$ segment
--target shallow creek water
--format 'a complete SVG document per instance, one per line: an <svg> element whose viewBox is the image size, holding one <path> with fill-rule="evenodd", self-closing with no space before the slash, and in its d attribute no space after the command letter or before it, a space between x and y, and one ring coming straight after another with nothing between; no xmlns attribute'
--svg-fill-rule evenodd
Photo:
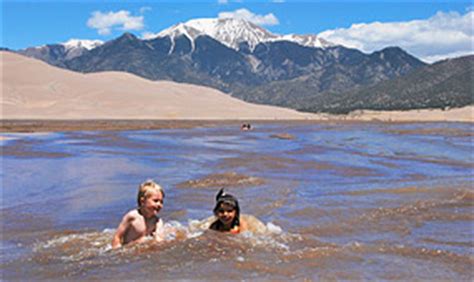
<svg viewBox="0 0 474 282"><path fill-rule="evenodd" d="M254 124L254 130L243 132L232 126L144 131L91 131L38 134L3 134L1 171L2 219L0 263L3 280L74 279L193 280L229 279L390 280L474 280L474 192L473 125L458 123L425 123L399 124L365 123L356 124L336 123L304 124L292 123ZM139 245L111 251L110 243L114 230L125 212L135 207L138 184L149 178L156 180L166 190L165 207L160 213L167 226L181 231L160 243L149 241ZM212 215L215 194L221 186L239 198L242 212L259 218L267 227L265 234L226 235L196 228L197 222Z"/></svg>

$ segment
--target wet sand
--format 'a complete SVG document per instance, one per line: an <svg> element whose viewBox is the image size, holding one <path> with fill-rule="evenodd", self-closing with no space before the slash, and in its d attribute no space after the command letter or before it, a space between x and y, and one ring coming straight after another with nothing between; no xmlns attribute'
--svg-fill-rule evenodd
<svg viewBox="0 0 474 282"><path fill-rule="evenodd" d="M54 132L77 131L109 131L132 130L174 129L179 128L208 127L229 124L241 125L239 121L203 121L195 120L191 121L175 120L2 120L0 126L0 132Z"/></svg>
<svg viewBox="0 0 474 282"><path fill-rule="evenodd" d="M226 120L221 120L1 120L0 125L0 132L55 132L78 131L110 131L133 130L178 129L183 129L201 127L215 127L231 125L238 129L244 121L240 120ZM280 120L276 121L262 120L251 120L245 122L253 124L257 123L264 124L301 124L320 123L323 121L315 121L302 120L298 121L292 120ZM350 124L350 121L345 122Z"/></svg>
<svg viewBox="0 0 474 282"><path fill-rule="evenodd" d="M190 180L177 184L178 188L217 188L239 186L255 186L262 185L266 182L263 179L256 177L239 174L232 172L225 172L227 173L212 174L200 179Z"/></svg>
<svg viewBox="0 0 474 282"><path fill-rule="evenodd" d="M179 129L183 129L201 127L217 127L230 125L239 128L244 121L240 120L221 119L217 120L141 120L70 120L12 120L6 119L0 121L0 132L55 132L78 131L110 131L133 130ZM413 123L416 121L376 120L365 120L356 118L348 119L344 117L336 117L320 120L249 120L244 122L254 124L277 124L298 125L325 124L329 127L342 124L371 124L369 123L406 124ZM392 132L398 134L422 133L427 134L443 134L459 136L472 136L472 132L459 131L451 129L445 130L408 130ZM291 140L297 138L285 132L277 133L271 135L272 138ZM424 121L429 123L432 121ZM241 133L245 134L245 130ZM451 121L456 123L456 120Z"/></svg>
<svg viewBox="0 0 474 282"><path fill-rule="evenodd" d="M110 131L133 130L179 129L184 129L200 127L217 127L231 125L238 130L243 122L242 120L227 120L223 119L221 120L1 120L0 125L0 132L56 132L79 131ZM307 124L330 123L345 123L349 124L354 123L361 123L356 121L342 121L336 120L332 121L308 120L251 120L245 122L253 124L299 124L303 125ZM286 137L286 133L275 134L277 139L281 136ZM242 131L243 135L247 132Z"/></svg>
<svg viewBox="0 0 474 282"><path fill-rule="evenodd" d="M133 130L178 129L183 129L201 127L215 127L231 125L238 129L244 121L241 120L2 120L0 123L0 132L55 132L78 131L110 131ZM321 123L325 121L311 120L301 120L297 121L293 120L280 120L276 121L262 120L251 120L245 122L253 124L302 124ZM350 121L333 121L340 123L353 123ZM245 134L244 130L242 133Z"/></svg>

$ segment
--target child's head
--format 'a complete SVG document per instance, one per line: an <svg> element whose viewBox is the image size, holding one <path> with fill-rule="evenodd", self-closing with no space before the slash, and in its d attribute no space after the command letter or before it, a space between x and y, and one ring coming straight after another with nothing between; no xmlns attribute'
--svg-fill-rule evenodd
<svg viewBox="0 0 474 282"><path fill-rule="evenodd" d="M216 196L216 204L213 211L215 216L220 220L223 221L228 217L231 217L232 226L240 226L240 210L238 200L233 196L224 192L224 189L221 189Z"/></svg>
<svg viewBox="0 0 474 282"><path fill-rule="evenodd" d="M139 189L137 197L137 202L139 207L142 206L143 202L151 195L156 192L160 192L163 198L166 196L162 187L152 180L146 180L146 181L142 183L139 185Z"/></svg>

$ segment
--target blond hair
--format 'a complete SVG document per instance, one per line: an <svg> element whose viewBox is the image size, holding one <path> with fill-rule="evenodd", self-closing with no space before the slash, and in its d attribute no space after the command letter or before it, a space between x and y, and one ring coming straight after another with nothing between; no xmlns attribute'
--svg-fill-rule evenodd
<svg viewBox="0 0 474 282"><path fill-rule="evenodd" d="M165 195L163 188L153 180L149 179L140 184L139 187L137 198L137 202L139 207L141 206L141 199L144 198L146 199L153 192L157 191L161 193L164 199Z"/></svg>

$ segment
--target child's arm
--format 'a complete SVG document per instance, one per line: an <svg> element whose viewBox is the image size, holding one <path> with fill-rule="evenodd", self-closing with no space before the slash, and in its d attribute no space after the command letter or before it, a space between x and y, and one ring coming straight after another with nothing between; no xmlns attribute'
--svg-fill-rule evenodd
<svg viewBox="0 0 474 282"><path fill-rule="evenodd" d="M156 226L154 234L154 239L159 242L164 241L166 236L164 227L163 220L159 219L157 223L156 222Z"/></svg>
<svg viewBox="0 0 474 282"><path fill-rule="evenodd" d="M114 249L118 248L122 246L122 243L125 233L129 227L132 219L129 215L129 213L127 213L122 219L122 220L117 228L117 229L113 237L112 244L112 248Z"/></svg>
<svg viewBox="0 0 474 282"><path fill-rule="evenodd" d="M249 229L249 225L247 221L243 218L241 218L240 222L239 231L241 232L248 231Z"/></svg>

